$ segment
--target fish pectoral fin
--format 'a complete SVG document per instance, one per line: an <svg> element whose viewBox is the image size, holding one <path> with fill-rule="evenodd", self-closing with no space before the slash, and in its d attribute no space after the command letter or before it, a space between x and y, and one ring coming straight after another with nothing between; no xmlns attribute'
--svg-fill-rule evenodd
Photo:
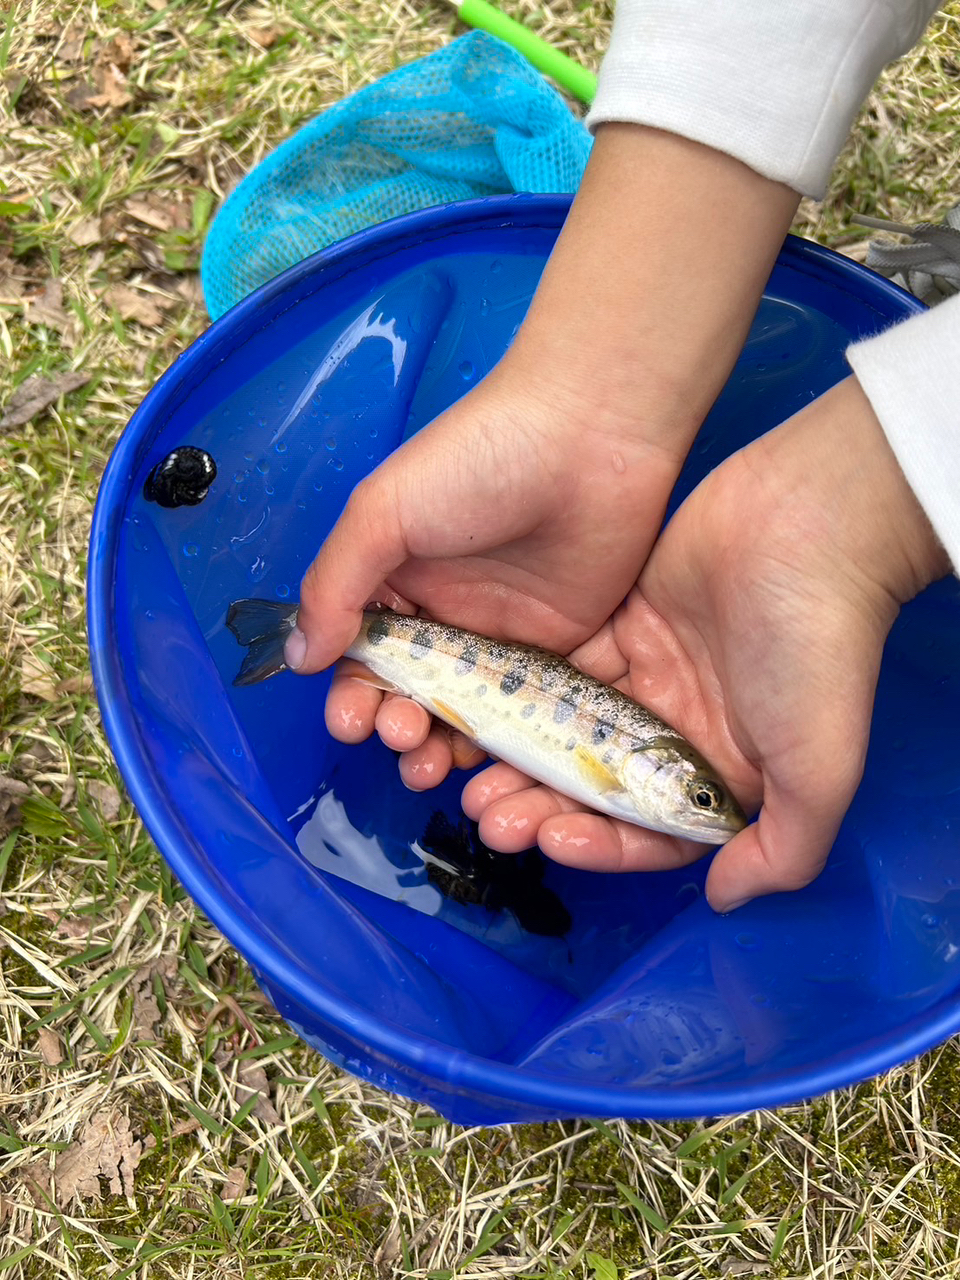
<svg viewBox="0 0 960 1280"><path fill-rule="evenodd" d="M451 726L461 732L471 740L475 740L476 730L464 717L444 702L434 699L432 703L432 708L438 716Z"/></svg>
<svg viewBox="0 0 960 1280"><path fill-rule="evenodd" d="M599 793L605 795L623 791L624 787L616 773L585 746L578 746L575 750L575 755L581 771L592 787Z"/></svg>

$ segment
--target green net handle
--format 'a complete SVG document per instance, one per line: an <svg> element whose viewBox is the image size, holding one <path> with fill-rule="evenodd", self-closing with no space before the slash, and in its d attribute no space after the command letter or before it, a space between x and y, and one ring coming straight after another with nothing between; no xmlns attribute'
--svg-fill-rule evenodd
<svg viewBox="0 0 960 1280"><path fill-rule="evenodd" d="M467 25L484 30L506 42L527 58L538 70L549 76L574 97L589 105L595 96L597 81L593 73L510 17L506 16L485 0L463 0L458 9L460 18Z"/></svg>

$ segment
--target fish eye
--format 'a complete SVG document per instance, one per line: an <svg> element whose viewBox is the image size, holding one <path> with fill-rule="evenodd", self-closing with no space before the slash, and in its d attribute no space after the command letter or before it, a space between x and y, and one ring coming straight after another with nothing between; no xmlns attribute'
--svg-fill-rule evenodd
<svg viewBox="0 0 960 1280"><path fill-rule="evenodd" d="M723 805L723 794L720 788L714 783L708 780L698 779L690 786L690 797L695 806L704 811L716 811Z"/></svg>

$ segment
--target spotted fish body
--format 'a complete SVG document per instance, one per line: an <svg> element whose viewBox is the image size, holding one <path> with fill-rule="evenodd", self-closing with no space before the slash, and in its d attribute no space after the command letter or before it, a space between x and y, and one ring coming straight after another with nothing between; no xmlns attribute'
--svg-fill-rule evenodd
<svg viewBox="0 0 960 1280"><path fill-rule="evenodd" d="M365 611L360 631L346 654L367 666L372 684L410 697L442 721L461 731L488 753L592 809L638 825L711 844L723 842L744 826L746 818L713 769L677 731L626 695L577 670L564 659L545 650L494 640L433 621L382 611ZM244 606L269 606L268 602L243 601L232 604L227 624L251 650L236 683L252 683L282 668L282 641L296 621L289 605L275 606L275 628L243 626ZM269 663L271 635L274 640L274 663Z"/></svg>

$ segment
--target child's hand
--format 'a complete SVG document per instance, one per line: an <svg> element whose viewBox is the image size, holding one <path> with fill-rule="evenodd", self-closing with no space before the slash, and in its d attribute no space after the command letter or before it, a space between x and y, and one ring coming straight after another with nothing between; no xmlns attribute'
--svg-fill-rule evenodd
<svg viewBox="0 0 960 1280"><path fill-rule="evenodd" d="M758 821L734 837L715 857L707 880L707 896L717 910L730 910L756 895L802 887L819 873L861 777L882 647L901 604L950 567L895 460L868 402L852 378L718 467L682 505L657 543L636 588L608 626L574 654L574 661L611 683L616 681L682 731L712 762L750 812L760 808ZM494 848L512 852L535 842L559 862L592 869L633 871L677 866L701 855L704 849L578 810L576 805L499 763L471 780L464 792L464 810L480 822L481 837Z"/></svg>

